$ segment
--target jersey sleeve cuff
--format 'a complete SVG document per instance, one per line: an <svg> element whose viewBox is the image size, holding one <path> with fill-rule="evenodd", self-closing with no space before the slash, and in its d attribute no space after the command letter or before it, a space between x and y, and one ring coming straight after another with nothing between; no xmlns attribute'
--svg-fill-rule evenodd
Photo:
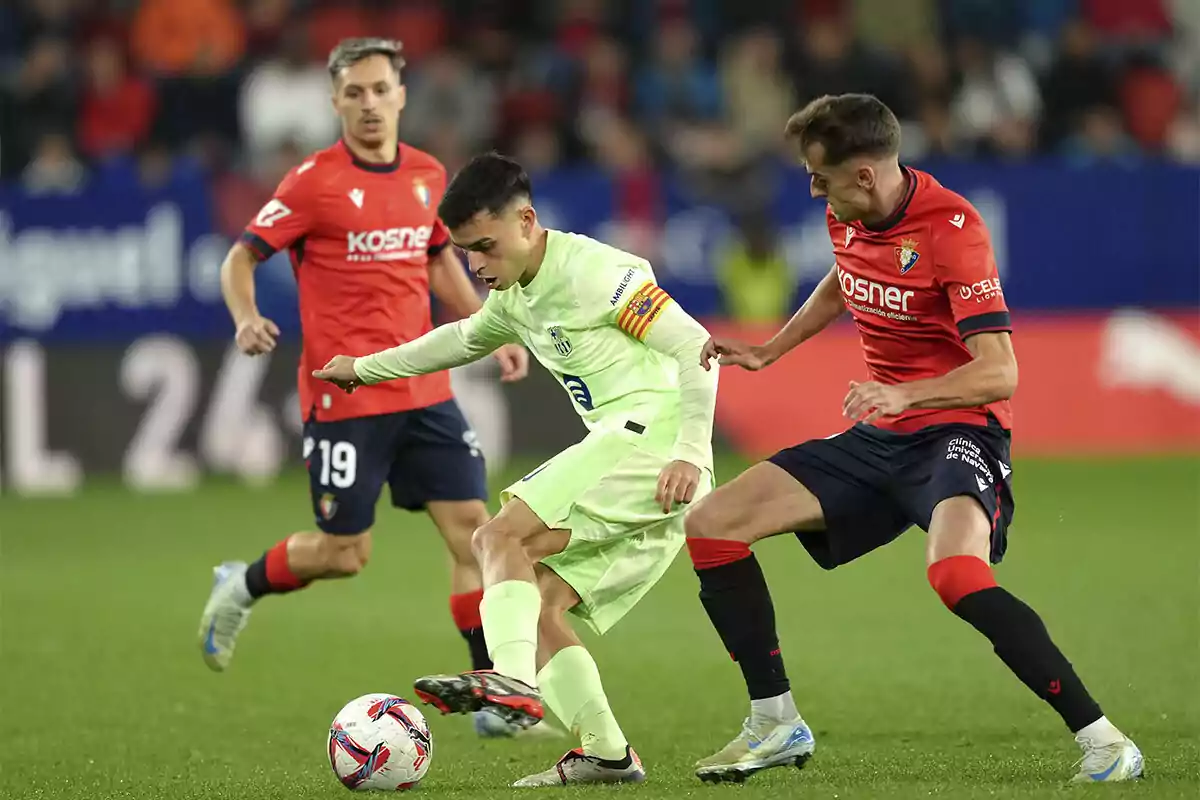
<svg viewBox="0 0 1200 800"><path fill-rule="evenodd" d="M969 336L982 333L1003 332L1011 333L1012 329L1009 311L1005 310L976 315L964 318L958 321L957 326L960 337L965 340Z"/></svg>
<svg viewBox="0 0 1200 800"><path fill-rule="evenodd" d="M272 247L265 239L249 230L245 230L240 237L240 242L246 246L256 254L260 260L265 260L271 257L277 252L277 248Z"/></svg>
<svg viewBox="0 0 1200 800"><path fill-rule="evenodd" d="M427 249L427 255L431 258L435 257L443 251L450 244L449 239L440 243L430 245Z"/></svg>

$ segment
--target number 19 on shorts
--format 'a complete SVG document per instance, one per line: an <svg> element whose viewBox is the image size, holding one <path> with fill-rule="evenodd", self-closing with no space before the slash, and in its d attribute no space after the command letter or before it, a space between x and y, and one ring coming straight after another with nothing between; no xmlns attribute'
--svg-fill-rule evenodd
<svg viewBox="0 0 1200 800"><path fill-rule="evenodd" d="M304 444L304 456L306 461L314 456L320 460L319 483L323 486L330 486L343 489L353 486L356 480L357 464L357 449L351 442L324 440L315 441L311 438L306 438Z"/></svg>

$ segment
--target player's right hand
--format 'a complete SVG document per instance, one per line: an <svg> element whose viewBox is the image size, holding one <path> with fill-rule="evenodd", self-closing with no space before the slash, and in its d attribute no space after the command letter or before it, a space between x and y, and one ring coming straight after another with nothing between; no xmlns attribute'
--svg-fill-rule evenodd
<svg viewBox="0 0 1200 800"><path fill-rule="evenodd" d="M751 371L757 371L769 365L773 360L766 351L765 346L748 344L732 339L711 337L702 348L700 363L705 370L711 369L710 360L717 359L721 365L736 365Z"/></svg>
<svg viewBox="0 0 1200 800"><path fill-rule="evenodd" d="M275 349L280 330L274 322L261 316L255 316L245 321L237 327L235 338L237 345L242 352L248 355L257 355L269 353Z"/></svg>

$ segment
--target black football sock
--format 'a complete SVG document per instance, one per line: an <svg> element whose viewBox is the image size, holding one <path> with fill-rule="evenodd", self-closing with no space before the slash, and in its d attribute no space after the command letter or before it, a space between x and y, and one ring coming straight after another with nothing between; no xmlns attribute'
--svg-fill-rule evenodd
<svg viewBox="0 0 1200 800"><path fill-rule="evenodd" d="M493 663L488 654L483 628L478 627L459 631L468 646L472 666L472 670L493 670Z"/></svg>
<svg viewBox="0 0 1200 800"><path fill-rule="evenodd" d="M712 623L729 653L741 668L751 700L775 697L791 690L781 654L775 624L775 615L769 590L759 564L753 553L733 561L713 566L704 565L706 560L698 555L695 542L716 542L689 539L689 546L700 582L700 599Z"/></svg>
<svg viewBox="0 0 1200 800"><path fill-rule="evenodd" d="M965 595L955 604L953 611L990 640L997 655L1024 684L1058 713L1071 731L1076 732L1102 717L1101 709L1088 692L1070 663L1053 642L1043 622L1035 611L1003 588L995 586Z"/></svg>
<svg viewBox="0 0 1200 800"><path fill-rule="evenodd" d="M280 594L292 592L305 587L308 582L293 573L288 563L288 539L284 539L265 552L263 556L248 566L245 575L245 582L247 591L251 598L256 599L268 594Z"/></svg>

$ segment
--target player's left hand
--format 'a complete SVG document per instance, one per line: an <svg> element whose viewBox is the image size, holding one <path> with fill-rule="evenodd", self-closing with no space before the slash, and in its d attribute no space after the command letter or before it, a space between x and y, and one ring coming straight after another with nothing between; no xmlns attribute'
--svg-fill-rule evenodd
<svg viewBox="0 0 1200 800"><path fill-rule="evenodd" d="M685 461L676 460L669 463L660 473L657 485L655 500L660 503L664 513L669 513L675 503L683 504L690 503L694 497L700 478L700 471L698 467Z"/></svg>
<svg viewBox="0 0 1200 800"><path fill-rule="evenodd" d="M499 364L501 369L500 378L501 382L512 382L521 380L528 376L529 358L528 351L520 344L507 344L494 351L493 356Z"/></svg>
<svg viewBox="0 0 1200 800"><path fill-rule="evenodd" d="M881 417L897 415L908 409L909 403L907 395L902 385L886 385L873 381L861 383L850 381L850 389L843 402L843 415L852 421L861 421L869 423Z"/></svg>
<svg viewBox="0 0 1200 800"><path fill-rule="evenodd" d="M358 388L363 385L354 369L355 358L350 356L336 355L321 369L313 371L313 377L330 382L349 394L354 392Z"/></svg>

